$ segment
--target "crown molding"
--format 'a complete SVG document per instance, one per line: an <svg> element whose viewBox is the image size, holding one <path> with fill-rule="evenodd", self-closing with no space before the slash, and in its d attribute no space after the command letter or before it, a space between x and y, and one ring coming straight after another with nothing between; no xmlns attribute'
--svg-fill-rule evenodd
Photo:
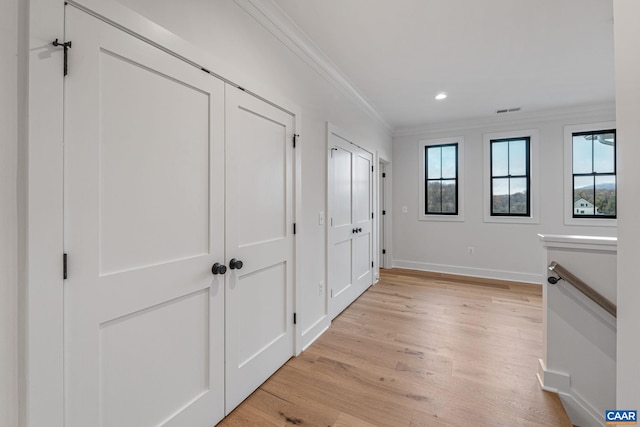
<svg viewBox="0 0 640 427"><path fill-rule="evenodd" d="M356 103L366 113L386 128L392 134L394 129L387 121L355 86L339 69L323 51L291 20L273 0L234 0L237 4L303 61Z"/></svg>
<svg viewBox="0 0 640 427"><path fill-rule="evenodd" d="M583 105L548 109L529 112L521 112L509 114L504 116L498 115L489 116L481 118L472 118L428 124L422 126L397 129L394 133L393 137L410 136L442 133L449 132L457 132L463 130L481 129L496 126L503 126L514 125L523 126L543 122L557 120L573 121L574 120L589 120L590 118L605 115L611 115L613 120L615 120L615 100L609 102L605 102Z"/></svg>

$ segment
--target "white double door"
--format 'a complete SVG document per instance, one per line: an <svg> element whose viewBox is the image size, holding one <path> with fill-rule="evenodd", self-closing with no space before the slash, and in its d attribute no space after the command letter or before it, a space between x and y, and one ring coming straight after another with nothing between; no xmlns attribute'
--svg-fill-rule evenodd
<svg viewBox="0 0 640 427"><path fill-rule="evenodd" d="M329 127L329 217L329 248L328 252L329 296L329 317L334 318L359 296L372 284L373 273L372 238L373 225L372 216L372 164L372 154L351 143L331 127Z"/></svg>
<svg viewBox="0 0 640 427"><path fill-rule="evenodd" d="M201 426L211 427L293 355L293 199L292 116L233 87L155 47L67 5L66 38L73 41L65 90L65 251L68 255L68 276L64 286L65 417L67 426ZM214 263L226 266L226 273L213 274Z"/></svg>

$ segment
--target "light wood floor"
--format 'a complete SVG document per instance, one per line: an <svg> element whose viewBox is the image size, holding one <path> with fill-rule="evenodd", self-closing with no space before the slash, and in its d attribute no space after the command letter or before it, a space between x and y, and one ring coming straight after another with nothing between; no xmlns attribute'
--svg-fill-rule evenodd
<svg viewBox="0 0 640 427"><path fill-rule="evenodd" d="M501 282L469 281L462 278L395 269L383 271L381 281L372 287L333 321L331 328L303 353L286 364L222 422L219 426L332 426L336 427L377 426L403 427L486 426L544 426L563 427L571 425L556 395L541 390L536 378L537 361L542 351L541 289L537 286Z"/></svg>

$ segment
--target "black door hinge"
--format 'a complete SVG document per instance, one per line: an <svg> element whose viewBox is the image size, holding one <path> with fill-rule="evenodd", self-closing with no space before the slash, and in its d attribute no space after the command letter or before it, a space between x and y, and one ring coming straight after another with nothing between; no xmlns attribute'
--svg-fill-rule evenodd
<svg viewBox="0 0 640 427"><path fill-rule="evenodd" d="M382 178L386 178L386 173L383 172L382 174Z"/></svg>
<svg viewBox="0 0 640 427"><path fill-rule="evenodd" d="M68 277L68 261L67 263L68 257L66 253L64 253L63 256L63 278L65 281Z"/></svg>
<svg viewBox="0 0 640 427"><path fill-rule="evenodd" d="M386 254L386 249L382 249L382 254Z"/></svg>
<svg viewBox="0 0 640 427"><path fill-rule="evenodd" d="M294 134L293 137L293 148L296 148L297 139L299 136L299 134Z"/></svg>
<svg viewBox="0 0 640 427"><path fill-rule="evenodd" d="M372 269L374 267L374 263L372 260L371 265Z"/></svg>
<svg viewBox="0 0 640 427"><path fill-rule="evenodd" d="M294 223L293 226L293 233L295 236L296 232L296 223Z"/></svg>
<svg viewBox="0 0 640 427"><path fill-rule="evenodd" d="M64 60L63 58L64 63L63 68L63 76L66 76L68 73L68 48L69 50L72 46L72 42L71 41L60 43L57 38L52 42L52 46L59 47L63 47L64 51L63 56L64 54Z"/></svg>
<svg viewBox="0 0 640 427"><path fill-rule="evenodd" d="M372 211L371 216L372 220L374 218L374 214Z"/></svg>
<svg viewBox="0 0 640 427"><path fill-rule="evenodd" d="M293 321L294 325L297 324L297 313L293 313Z"/></svg>
<svg viewBox="0 0 640 427"><path fill-rule="evenodd" d="M373 174L374 170L374 166L371 166L371 171Z"/></svg>

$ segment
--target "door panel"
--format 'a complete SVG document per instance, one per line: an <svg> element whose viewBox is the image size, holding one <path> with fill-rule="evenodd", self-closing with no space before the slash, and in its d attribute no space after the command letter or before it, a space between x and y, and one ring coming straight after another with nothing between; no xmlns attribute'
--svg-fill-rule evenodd
<svg viewBox="0 0 640 427"><path fill-rule="evenodd" d="M334 147L331 154L331 159L333 166L332 170L333 186L332 201L333 207L332 216L332 225L335 230L343 226L351 226L353 223L353 217L352 188L351 184L352 178L352 162L353 154L350 152L339 147Z"/></svg>
<svg viewBox="0 0 640 427"><path fill-rule="evenodd" d="M371 217L372 207L372 155L341 137L329 128L329 206L330 218L328 238L328 262L329 266L328 277L330 290L329 309L330 316L334 318L372 284L372 221Z"/></svg>
<svg viewBox="0 0 640 427"><path fill-rule="evenodd" d="M236 112L243 123L245 135L233 141L233 150L240 155L239 164L230 162L234 169L240 168L242 173L229 172L234 176L233 189L233 196L237 196L237 207L234 214L241 218L241 227L237 231L238 247L250 246L263 242L286 239L287 210L287 145L291 143L287 139L287 131L292 132L284 124L276 122L253 111L238 107ZM251 165L241 168L240 164Z"/></svg>
<svg viewBox="0 0 640 427"><path fill-rule="evenodd" d="M292 143L294 122L291 115L236 88L227 85L226 92L226 156L228 165L226 179L226 214L227 222L226 255L229 267L232 258L242 260L243 268L230 270L226 273L226 413L233 409L293 355L293 152Z"/></svg>
<svg viewBox="0 0 640 427"><path fill-rule="evenodd" d="M100 271L102 275L174 261L208 253L209 152L209 94L114 53L101 50L98 57L100 80L98 101L99 121L98 148L99 193Z"/></svg>
<svg viewBox="0 0 640 427"><path fill-rule="evenodd" d="M353 285L352 262L354 227L354 190L352 185L354 156L350 146L344 148L338 144L331 146L331 154L329 166L329 172L332 189L330 204L330 209L329 260L331 266L329 270L330 298L330 316L334 317L350 304L353 299Z"/></svg>
<svg viewBox="0 0 640 427"><path fill-rule="evenodd" d="M331 276L332 292L332 297L336 303L336 307L343 306L342 309L347 306L352 298L349 294L352 289L352 277L353 279L352 268L351 255L353 251L353 240L350 236L347 240L333 244L331 252L332 262ZM338 302L338 298L344 298L345 302L341 304ZM338 309L336 310L343 311Z"/></svg>
<svg viewBox="0 0 640 427"><path fill-rule="evenodd" d="M366 290L373 282L373 267L370 262L373 260L372 247L372 220L371 216L372 208L372 154L360 149L355 158L356 167L355 170L354 190L355 196L355 227L359 230L355 237L355 276L354 280L356 297Z"/></svg>
<svg viewBox="0 0 640 427"><path fill-rule="evenodd" d="M65 408L67 426L212 426L223 417L224 407L224 286L220 277L211 275L211 265L216 261L223 262L224 238L224 211L217 199L224 195L224 84L205 73L136 38L69 6L66 12L66 38L74 40L69 73L65 81L65 250L69 255L69 275L65 283Z"/></svg>
<svg viewBox="0 0 640 427"><path fill-rule="evenodd" d="M100 326L99 339L100 375L101 379L100 400L103 425L116 426L126 425L147 426L159 425L171 415L171 408L187 406L207 393L210 386L208 373L210 296L208 288L189 295L105 323ZM163 393L149 393L150 385L162 387Z"/></svg>

